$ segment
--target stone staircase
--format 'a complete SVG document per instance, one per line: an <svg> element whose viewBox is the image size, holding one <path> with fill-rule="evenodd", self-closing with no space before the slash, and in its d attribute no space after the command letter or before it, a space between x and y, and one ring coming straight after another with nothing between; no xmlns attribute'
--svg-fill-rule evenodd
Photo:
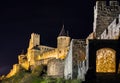
<svg viewBox="0 0 120 83"><path fill-rule="evenodd" d="M82 83L120 83L120 74L96 74L96 78L95 79L87 80L84 82Z"/></svg>

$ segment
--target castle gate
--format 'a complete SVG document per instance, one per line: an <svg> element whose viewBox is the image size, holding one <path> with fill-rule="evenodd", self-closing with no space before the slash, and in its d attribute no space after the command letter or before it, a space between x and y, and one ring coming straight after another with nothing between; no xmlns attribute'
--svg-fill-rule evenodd
<svg viewBox="0 0 120 83"><path fill-rule="evenodd" d="M116 51L114 49L108 48L102 48L98 50L97 49L96 56L96 72L99 73L115 73L116 69Z"/></svg>
<svg viewBox="0 0 120 83"><path fill-rule="evenodd" d="M99 40L93 39L95 40L89 40L89 48L88 46L89 52L89 68L88 72L92 72L89 74L91 74L96 77L96 74L99 73L115 73L115 74L118 72L118 68L120 56L120 51L119 51L120 49L120 45L119 40Z"/></svg>

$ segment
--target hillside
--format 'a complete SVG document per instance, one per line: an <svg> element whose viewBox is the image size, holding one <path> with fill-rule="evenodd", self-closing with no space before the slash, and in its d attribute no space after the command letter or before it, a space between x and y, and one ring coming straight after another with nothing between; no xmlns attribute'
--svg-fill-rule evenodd
<svg viewBox="0 0 120 83"><path fill-rule="evenodd" d="M65 80L62 78L55 78L47 77L45 73L43 68L41 67L36 67L36 69L32 71L27 71L23 69L20 69L22 70L13 76L9 78L5 79L2 80L1 83L80 83L80 80L75 80L77 79L71 80Z"/></svg>

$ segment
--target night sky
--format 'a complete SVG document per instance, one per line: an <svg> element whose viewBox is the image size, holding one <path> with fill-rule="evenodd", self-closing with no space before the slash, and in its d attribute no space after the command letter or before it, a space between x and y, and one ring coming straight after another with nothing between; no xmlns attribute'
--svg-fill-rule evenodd
<svg viewBox="0 0 120 83"><path fill-rule="evenodd" d="M69 32L70 37L75 38L75 39L78 38L80 39L85 38L92 32L93 22L93 6L95 5L95 1L91 0L77 0L79 1L71 0L54 0L56 1L50 0L39 0L39 2L32 1L28 0L14 0L16 1L11 0L5 1L7 0L1 0L0 3L0 75L8 73L9 69L13 67L11 66L16 63L18 63L18 55L21 54L21 53L23 49L25 53L28 46L31 33L33 32L37 33L41 35L41 44L45 45L50 46L56 47L56 41L63 24L64 24L66 30L70 31Z"/></svg>

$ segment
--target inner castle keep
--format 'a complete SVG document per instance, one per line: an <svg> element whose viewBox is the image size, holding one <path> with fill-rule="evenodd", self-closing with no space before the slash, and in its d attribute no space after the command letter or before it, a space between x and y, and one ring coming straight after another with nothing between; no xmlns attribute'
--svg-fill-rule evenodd
<svg viewBox="0 0 120 83"><path fill-rule="evenodd" d="M110 73L119 74L120 72L120 46L120 4L117 0L109 1L110 2L106 1L100 0L102 1L96 1L96 5L94 7L94 15L93 30L90 34L86 39L75 39L70 37L66 32L63 25L62 29L59 34L57 38L57 46L56 48L42 45L40 43L40 35L32 32L31 37L29 43L28 50L27 48L27 53L18 55L18 64L15 64L10 72L6 77L8 78L14 75L15 75L15 73L19 72L20 68L21 67L27 70L33 70L36 66L45 65L47 68L47 76L64 78L67 79L73 79L75 78L80 79L84 81L89 74L92 77L96 77L96 74L101 73Z"/></svg>

